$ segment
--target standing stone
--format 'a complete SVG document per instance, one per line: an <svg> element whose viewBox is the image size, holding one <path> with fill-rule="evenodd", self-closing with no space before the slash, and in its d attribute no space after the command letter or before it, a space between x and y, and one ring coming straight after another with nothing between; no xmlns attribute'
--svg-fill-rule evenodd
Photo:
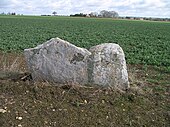
<svg viewBox="0 0 170 127"><path fill-rule="evenodd" d="M106 43L104 44L98 45L91 48L90 49L89 51L92 53L91 57L89 61L89 82L99 85L104 86L116 87L117 88L123 90L127 89L129 86L127 69L126 65L125 56L123 51L121 47L117 44L110 43Z"/></svg>
<svg viewBox="0 0 170 127"><path fill-rule="evenodd" d="M77 47L76 46L58 38L54 38L34 48L26 49L24 51L25 56L28 67L31 73L34 80L38 80L47 81L58 83L78 83L82 85L89 84L94 84L99 85L105 87L114 87L122 90L126 90L129 86L127 69L125 59L124 53L121 47L117 44L109 43L98 45L93 47L89 50Z"/></svg>
<svg viewBox="0 0 170 127"><path fill-rule="evenodd" d="M28 66L29 69L32 74L33 79L36 80L50 81L58 83L63 83L74 82L78 83L85 84L88 82L88 63L87 65L88 58L91 54L88 50L81 48L75 46L66 41L62 40L58 38L54 38L34 48L26 49L24 51L25 56Z"/></svg>

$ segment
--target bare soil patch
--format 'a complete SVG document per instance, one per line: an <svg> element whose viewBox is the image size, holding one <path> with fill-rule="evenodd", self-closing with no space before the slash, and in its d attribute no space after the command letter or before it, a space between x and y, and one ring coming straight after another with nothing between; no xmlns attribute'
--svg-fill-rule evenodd
<svg viewBox="0 0 170 127"><path fill-rule="evenodd" d="M68 84L56 86L56 85L45 82L35 83L28 79L22 80L25 75L18 75L27 72L26 66L23 55L13 54L13 53L4 55L2 52L0 55L1 64L0 62L0 72L6 72L9 77L0 79L0 125L3 127L19 126L17 127L58 127L103 127L142 127L166 127L170 126L170 105L169 101L170 87L170 74L160 67L156 68L151 66L135 65L128 65L129 75L130 76L131 88L125 92L122 92L111 89L100 88L96 86L81 87L76 84ZM19 78L12 79L9 73L13 73L13 76Z"/></svg>

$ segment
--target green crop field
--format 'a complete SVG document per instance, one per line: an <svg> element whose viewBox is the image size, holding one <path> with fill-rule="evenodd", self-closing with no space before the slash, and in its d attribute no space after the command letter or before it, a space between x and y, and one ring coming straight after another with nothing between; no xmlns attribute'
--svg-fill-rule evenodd
<svg viewBox="0 0 170 127"><path fill-rule="evenodd" d="M169 103L170 89L170 22L130 21L132 20L120 20L96 18L78 18L51 16L52 17L32 16L0 16L0 125L3 127L15 126L26 127L41 127L45 126L62 127L70 126L79 127L90 127L94 126L101 127L153 127L170 127L169 121L170 115L170 107ZM24 58L23 51L26 48L34 47L54 37L58 37L74 44L79 47L83 47L88 49L92 46L103 43L118 43L123 49L126 56L130 88L125 91L121 91L110 88L103 88L90 84L86 86L79 85L76 83L68 82L68 84L60 84L48 82L35 82L32 79Z"/></svg>
<svg viewBox="0 0 170 127"><path fill-rule="evenodd" d="M63 17L57 17L23 16L0 16L0 51L24 52L22 51L26 48L33 47L44 42L50 38L59 37L68 41L78 46L86 48L102 43L106 43L110 42L117 43L122 47L125 52L126 58L128 64L143 64L170 67L170 23L157 22L137 21L118 20L108 19L77 18Z"/></svg>

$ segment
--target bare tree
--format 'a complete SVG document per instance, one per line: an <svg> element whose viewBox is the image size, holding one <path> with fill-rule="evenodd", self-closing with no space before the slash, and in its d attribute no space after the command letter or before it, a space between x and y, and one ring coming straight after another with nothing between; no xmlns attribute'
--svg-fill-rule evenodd
<svg viewBox="0 0 170 127"><path fill-rule="evenodd" d="M112 18L116 18L120 16L119 15L116 11L111 11L108 13L110 13Z"/></svg>
<svg viewBox="0 0 170 127"><path fill-rule="evenodd" d="M90 17L98 17L98 13L96 12L92 12L88 15L90 15Z"/></svg>
<svg viewBox="0 0 170 127"><path fill-rule="evenodd" d="M110 11L102 10L100 13L100 17L109 18L115 18L119 17L118 13L114 11Z"/></svg>
<svg viewBox="0 0 170 127"><path fill-rule="evenodd" d="M109 17L108 14L109 12L105 10L103 10L100 12L100 16L105 18L108 17Z"/></svg>

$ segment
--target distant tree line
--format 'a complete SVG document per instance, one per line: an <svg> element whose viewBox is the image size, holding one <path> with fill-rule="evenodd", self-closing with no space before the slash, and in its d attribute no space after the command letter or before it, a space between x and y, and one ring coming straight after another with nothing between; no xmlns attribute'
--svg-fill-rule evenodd
<svg viewBox="0 0 170 127"><path fill-rule="evenodd" d="M83 14L83 13L71 15L69 16L73 17L95 17L108 18L118 18L119 16L119 14L115 11L109 11L103 10L98 13L99 12L92 12L89 14Z"/></svg>
<svg viewBox="0 0 170 127"><path fill-rule="evenodd" d="M18 14L15 12L9 12L7 13L3 12L1 13L0 14L1 15L24 15L22 14Z"/></svg>
<svg viewBox="0 0 170 127"><path fill-rule="evenodd" d="M159 18L145 17L133 17L128 16L124 17L119 17L119 19L123 19L134 20L142 20L155 21L170 21L170 18Z"/></svg>
<svg viewBox="0 0 170 127"><path fill-rule="evenodd" d="M98 13L99 12L92 12L88 15L91 17L96 17L109 18L118 18L119 16L118 12L114 11L111 11L103 10Z"/></svg>
<svg viewBox="0 0 170 127"><path fill-rule="evenodd" d="M80 14L69 15L72 17L86 17L87 15L88 14L78 13Z"/></svg>
<svg viewBox="0 0 170 127"><path fill-rule="evenodd" d="M2 12L1 15L16 15L16 13L14 12L10 12L6 13Z"/></svg>

